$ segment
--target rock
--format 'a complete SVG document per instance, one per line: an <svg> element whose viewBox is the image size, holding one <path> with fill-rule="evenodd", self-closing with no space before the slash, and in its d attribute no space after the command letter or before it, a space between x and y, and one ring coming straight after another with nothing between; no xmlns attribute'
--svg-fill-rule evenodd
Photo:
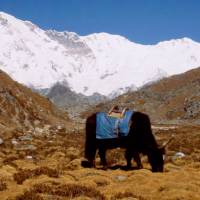
<svg viewBox="0 0 200 200"><path fill-rule="evenodd" d="M175 156L180 158L185 157L185 154L181 152L177 152L175 155Z"/></svg>
<svg viewBox="0 0 200 200"><path fill-rule="evenodd" d="M34 135L36 136L40 136L39 137L43 135L44 132L43 129L36 127L34 131Z"/></svg>
<svg viewBox="0 0 200 200"><path fill-rule="evenodd" d="M20 150L22 151L23 150L29 150L33 151L37 149L37 147L31 144L27 144L29 145L20 145L15 149Z"/></svg>
<svg viewBox="0 0 200 200"><path fill-rule="evenodd" d="M27 160L32 160L33 158L33 157L29 155L27 156L26 157Z"/></svg>
<svg viewBox="0 0 200 200"><path fill-rule="evenodd" d="M199 116L200 112L200 100L199 102L200 98L199 95L195 95L189 98L186 98L184 103L185 119L197 118Z"/></svg>
<svg viewBox="0 0 200 200"><path fill-rule="evenodd" d="M34 125L37 126L41 123L40 122L39 120L34 120Z"/></svg>
<svg viewBox="0 0 200 200"><path fill-rule="evenodd" d="M43 127L44 131L49 131L51 127L51 125L48 124L44 125L44 129Z"/></svg>
<svg viewBox="0 0 200 200"><path fill-rule="evenodd" d="M114 180L120 181L124 181L128 178L127 177L126 175L120 175L113 177L116 179Z"/></svg>
<svg viewBox="0 0 200 200"><path fill-rule="evenodd" d="M182 158L186 156L183 152L179 152L175 153L175 154L172 158L172 160L176 160L180 158Z"/></svg>
<svg viewBox="0 0 200 200"><path fill-rule="evenodd" d="M66 132L66 128L64 126L58 125L57 127L57 131L60 133L65 133Z"/></svg>
<svg viewBox="0 0 200 200"><path fill-rule="evenodd" d="M22 141L32 141L32 136L29 134L21 136L18 138Z"/></svg>
<svg viewBox="0 0 200 200"><path fill-rule="evenodd" d="M16 138L13 138L11 141L12 144L14 145L18 145L18 142Z"/></svg>
<svg viewBox="0 0 200 200"><path fill-rule="evenodd" d="M4 141L1 137L0 140L0 145L4 143Z"/></svg>
<svg viewBox="0 0 200 200"><path fill-rule="evenodd" d="M61 130L63 127L60 125L58 125L57 128L59 130Z"/></svg>

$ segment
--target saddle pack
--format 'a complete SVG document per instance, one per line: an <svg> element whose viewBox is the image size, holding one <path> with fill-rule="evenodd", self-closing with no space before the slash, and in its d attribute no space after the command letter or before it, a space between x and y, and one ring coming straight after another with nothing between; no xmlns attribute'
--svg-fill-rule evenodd
<svg viewBox="0 0 200 200"><path fill-rule="evenodd" d="M133 112L133 111L126 109L125 109L121 112L113 107L108 113L104 112L101 112L97 113L96 118L96 138L99 139L109 139L121 137L126 136L128 135L130 126L130 122Z"/></svg>

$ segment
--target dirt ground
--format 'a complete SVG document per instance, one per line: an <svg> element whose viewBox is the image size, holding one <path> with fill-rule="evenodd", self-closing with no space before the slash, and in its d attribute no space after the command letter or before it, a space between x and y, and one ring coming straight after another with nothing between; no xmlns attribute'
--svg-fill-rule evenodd
<svg viewBox="0 0 200 200"><path fill-rule="evenodd" d="M175 139L169 144L165 161L165 173L152 173L146 157L142 157L144 169L138 170L134 169L129 171L123 170L123 166L125 166L124 151L120 149L107 151L107 158L110 166L108 170L103 170L99 164L99 157L96 158L97 165L97 169L82 168L80 163L83 158L84 144L84 133L75 134L77 133L69 134L65 133L42 136L23 135L19 134L6 139L0 146L0 200L66 200L70 199L83 200L89 200L93 199L102 200L116 200L120 199L127 200L200 200L200 126L158 126L154 125L153 130L159 143L166 141L173 134ZM135 165L134 160L132 165Z"/></svg>

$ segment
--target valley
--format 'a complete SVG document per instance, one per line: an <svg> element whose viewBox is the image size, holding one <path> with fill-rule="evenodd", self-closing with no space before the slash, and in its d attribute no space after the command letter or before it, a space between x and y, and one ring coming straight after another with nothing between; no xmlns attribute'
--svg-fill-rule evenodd
<svg viewBox="0 0 200 200"><path fill-rule="evenodd" d="M167 146L164 169L164 173L152 173L151 168L146 157L141 155L144 168L139 170L135 169L136 163L132 161L133 170L125 171L124 149L108 150L107 155L109 167L107 170L103 170L98 155L96 157L96 169L83 168L80 163L84 158L85 132L84 130L85 124L84 120L88 115L98 109L106 110L112 103L122 105L122 98L130 107L132 96L136 102L135 95L141 92L144 93L143 89L135 93L122 95L112 102L101 104L92 110L81 114L83 118L81 122L76 119L72 120L68 118L68 114L63 112L55 107L49 100L33 92L27 88L9 78L10 77L1 71L1 102L0 163L0 199L5 200L47 200L51 199L58 200L66 200L70 199L83 200L97 199L98 200L147 200L154 199L175 200L179 199L192 200L198 200L200 197L199 189L200 185L200 139L200 127L198 123L198 115L192 116L188 119L181 120L173 119L169 120L165 119L159 123L161 114L155 116L148 110L142 110L149 112L152 119L152 126L153 132L159 144L161 144L166 141L174 134L174 140ZM183 78L177 76L146 86L147 89L154 88L159 92L158 84L162 86L163 81L169 84L172 80L172 85L180 89L179 85L173 83L177 79L180 84L184 83L180 80L186 81L185 77L190 76L191 82L187 81L189 85L196 82L195 80L198 75L199 69L182 74ZM172 90L167 85L168 91ZM187 89L187 84L183 84ZM18 108L20 112L15 111Z"/></svg>

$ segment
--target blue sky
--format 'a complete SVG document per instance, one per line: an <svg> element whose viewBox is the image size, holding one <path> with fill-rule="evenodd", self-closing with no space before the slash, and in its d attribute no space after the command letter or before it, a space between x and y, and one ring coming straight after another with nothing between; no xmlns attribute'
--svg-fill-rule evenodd
<svg viewBox="0 0 200 200"><path fill-rule="evenodd" d="M85 35L96 32L105 32L122 35L135 42L146 44L154 44L160 41L175 38L189 37L192 39L200 42L200 0L0 0L0 11L3 11L13 15L21 19L29 20L38 25L44 29L55 29L59 31L72 31L81 35Z"/></svg>

